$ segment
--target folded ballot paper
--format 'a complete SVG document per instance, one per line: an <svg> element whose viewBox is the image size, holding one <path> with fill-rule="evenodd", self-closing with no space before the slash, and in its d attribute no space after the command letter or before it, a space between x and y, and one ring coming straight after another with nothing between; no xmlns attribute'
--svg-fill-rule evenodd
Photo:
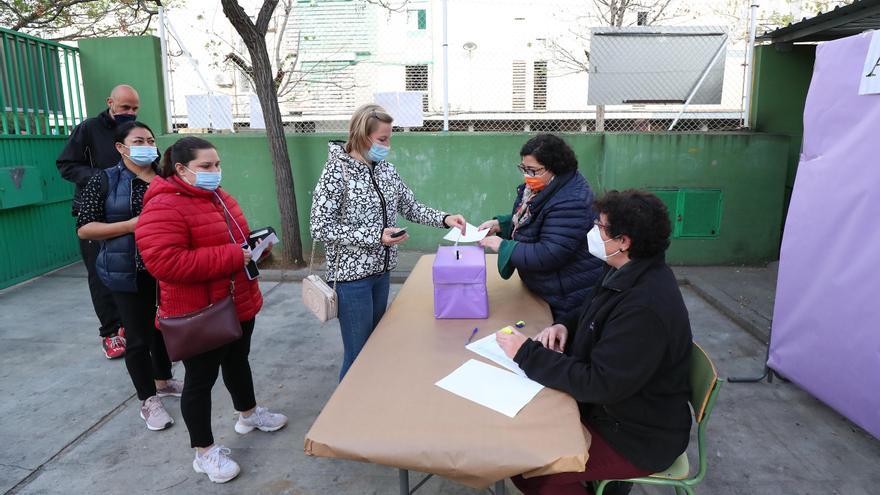
<svg viewBox="0 0 880 495"><path fill-rule="evenodd" d="M545 387L531 380L477 360L471 359L447 376L436 383L436 385L454 394L491 409L512 418Z"/></svg>
<svg viewBox="0 0 880 495"><path fill-rule="evenodd" d="M521 376L526 377L525 373L514 360L508 357L497 342L496 334L492 333L487 336L469 344L465 348L500 365Z"/></svg>
<svg viewBox="0 0 880 495"><path fill-rule="evenodd" d="M477 242L486 237L489 231L488 229L478 230L476 226L467 223L465 234L462 234L460 229L454 226L444 237L445 240L457 243L470 243Z"/></svg>

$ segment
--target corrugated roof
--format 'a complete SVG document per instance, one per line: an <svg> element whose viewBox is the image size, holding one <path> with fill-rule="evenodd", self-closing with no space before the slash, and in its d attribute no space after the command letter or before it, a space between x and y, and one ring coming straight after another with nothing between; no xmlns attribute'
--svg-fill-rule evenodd
<svg viewBox="0 0 880 495"><path fill-rule="evenodd" d="M832 40L858 34L865 31L876 29L880 29L880 0L858 0L849 5L837 7L833 10L772 31L766 32L757 38L760 41L769 41L773 43L814 42Z"/></svg>

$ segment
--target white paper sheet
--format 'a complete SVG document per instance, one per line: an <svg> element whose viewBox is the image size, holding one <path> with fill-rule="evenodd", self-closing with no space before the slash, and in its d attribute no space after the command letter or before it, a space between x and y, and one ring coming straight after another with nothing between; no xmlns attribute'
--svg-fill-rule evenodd
<svg viewBox="0 0 880 495"><path fill-rule="evenodd" d="M252 250L252 256L254 260L259 260L263 253L270 245L274 245L279 243L279 240L275 233L273 233L268 236L262 240L258 242Z"/></svg>
<svg viewBox="0 0 880 495"><path fill-rule="evenodd" d="M394 125L397 127L420 127L424 125L423 114L423 98L424 92L408 91L402 92L380 92L374 93L374 99L375 103L383 107L394 119Z"/></svg>
<svg viewBox="0 0 880 495"><path fill-rule="evenodd" d="M529 402L533 399L543 386L531 380L516 375L485 363L471 359L447 376L436 383L436 385L454 394L494 410L512 418Z"/></svg>
<svg viewBox="0 0 880 495"><path fill-rule="evenodd" d="M466 233L462 236L460 229L454 226L444 237L445 240L463 243L470 243L479 241L486 237L490 229L478 230L476 226L466 223Z"/></svg>
<svg viewBox="0 0 880 495"><path fill-rule="evenodd" d="M505 354L503 350L498 344L496 338L495 333L491 334L466 346L467 349L496 363L523 377L526 376L525 372L511 359Z"/></svg>

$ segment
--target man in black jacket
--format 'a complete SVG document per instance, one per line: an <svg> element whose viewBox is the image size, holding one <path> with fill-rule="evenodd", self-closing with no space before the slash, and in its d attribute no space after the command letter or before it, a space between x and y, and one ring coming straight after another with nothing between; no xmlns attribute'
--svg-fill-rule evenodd
<svg viewBox="0 0 880 495"><path fill-rule="evenodd" d="M673 273L664 260L669 241L670 226L667 208L654 194L632 190L623 192L611 191L595 203L600 217L588 237L589 251L609 265L593 290L592 299L583 309L558 321L531 340L518 333L497 333L498 344L534 381L570 394L579 404L582 421L593 437L585 472L529 478L515 477L514 482L526 495L584 493L581 481L638 477L664 470L687 448L691 423L688 401L690 394L689 378L692 337L687 310Z"/></svg>
<svg viewBox="0 0 880 495"><path fill-rule="evenodd" d="M113 89L107 100L108 108L95 117L86 119L75 127L66 146L55 162L63 178L75 184L76 188L73 203L72 214L77 217L81 196L81 191L93 175L102 173L103 169L115 166L121 158L115 147L114 136L117 126L122 123L135 120L139 104L139 97L135 89L127 85L119 85ZM120 319L111 294L98 277L95 268L95 264L100 245L99 241L80 240L80 251L88 273L88 282L94 309L101 325L99 329L104 355L109 359L123 357L125 350L125 341L120 328Z"/></svg>

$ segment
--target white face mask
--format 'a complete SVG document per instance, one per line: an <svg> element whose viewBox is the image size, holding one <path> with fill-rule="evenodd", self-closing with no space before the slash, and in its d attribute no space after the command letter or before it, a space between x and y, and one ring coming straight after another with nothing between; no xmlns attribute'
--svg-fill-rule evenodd
<svg viewBox="0 0 880 495"><path fill-rule="evenodd" d="M595 225L589 232L587 236L589 252L595 257L605 262L610 257L618 254L622 251L620 249L610 255L606 255L605 244L614 239L604 240L602 239L598 225Z"/></svg>

